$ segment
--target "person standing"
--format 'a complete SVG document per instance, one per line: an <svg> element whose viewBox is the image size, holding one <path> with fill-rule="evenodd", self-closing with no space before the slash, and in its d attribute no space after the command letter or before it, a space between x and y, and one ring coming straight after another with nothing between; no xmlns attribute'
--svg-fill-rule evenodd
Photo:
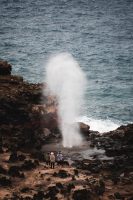
<svg viewBox="0 0 133 200"><path fill-rule="evenodd" d="M55 155L52 151L50 154L50 163L51 169L54 169L55 165Z"/></svg>
<svg viewBox="0 0 133 200"><path fill-rule="evenodd" d="M57 155L57 161L58 165L62 165L63 158L63 154L60 152L58 152Z"/></svg>
<svg viewBox="0 0 133 200"><path fill-rule="evenodd" d="M46 165L50 165L50 153L48 151L45 155L45 157Z"/></svg>

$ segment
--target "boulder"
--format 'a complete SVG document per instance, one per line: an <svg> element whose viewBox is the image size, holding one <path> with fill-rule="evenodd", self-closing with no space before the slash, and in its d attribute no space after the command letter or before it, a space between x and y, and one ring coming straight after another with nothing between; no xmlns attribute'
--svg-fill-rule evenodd
<svg viewBox="0 0 133 200"><path fill-rule="evenodd" d="M11 75L12 66L6 61L0 60L0 75Z"/></svg>
<svg viewBox="0 0 133 200"><path fill-rule="evenodd" d="M90 127L90 126L82 122L79 122L79 124L80 130L84 137L88 137L90 133L89 131Z"/></svg>

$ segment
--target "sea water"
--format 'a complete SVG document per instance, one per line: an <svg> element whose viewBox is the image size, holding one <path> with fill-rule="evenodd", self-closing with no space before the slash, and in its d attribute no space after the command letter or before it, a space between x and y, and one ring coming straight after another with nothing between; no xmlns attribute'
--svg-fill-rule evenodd
<svg viewBox="0 0 133 200"><path fill-rule="evenodd" d="M133 115L133 65L133 0L57 0L8 0L0 0L0 59L8 60L13 66L13 74L23 75L26 81L37 83L46 81L44 79L45 68L44 67L45 63L51 54L63 52L70 52L78 62L80 66L85 73L88 81L86 93L86 102L83 114L79 119L91 125L92 129L102 132L108 131L117 128L119 125L128 123L133 121L132 117Z"/></svg>

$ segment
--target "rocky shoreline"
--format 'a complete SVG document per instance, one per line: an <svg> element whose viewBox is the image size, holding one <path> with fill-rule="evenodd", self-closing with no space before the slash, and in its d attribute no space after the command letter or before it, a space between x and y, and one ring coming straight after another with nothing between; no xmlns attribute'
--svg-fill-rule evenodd
<svg viewBox="0 0 133 200"><path fill-rule="evenodd" d="M0 61L0 200L34 200L53 199L96 200L113 200L117 199L126 200L133 200L133 124L129 124L126 126L122 126L115 130L101 135L97 132L91 131L89 126L83 123L80 123L80 127L84 140L83 149L73 149L71 150L63 149L66 160L62 167L56 166L54 170L50 169L45 162L45 152L50 150L50 146L54 147L54 144L60 143L61 139L61 135L58 126L58 119L56 113L56 101L54 97L45 95L45 84L32 84L24 81L22 77L11 75L12 66L5 61ZM104 156L101 158L99 151L104 152ZM55 152L58 150L55 146ZM88 154L93 151L92 155ZM82 157L85 153L86 157Z"/></svg>

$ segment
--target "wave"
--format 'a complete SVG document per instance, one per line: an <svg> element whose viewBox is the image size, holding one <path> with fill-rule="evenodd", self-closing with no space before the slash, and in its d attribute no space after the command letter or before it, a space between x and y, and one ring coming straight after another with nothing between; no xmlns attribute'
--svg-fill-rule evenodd
<svg viewBox="0 0 133 200"><path fill-rule="evenodd" d="M117 121L118 122L115 122L109 119L104 120L102 119L98 119L90 118L86 116L83 116L79 118L78 121L82 122L89 125L90 126L90 130L97 131L100 133L108 132L116 129L121 125L121 123Z"/></svg>

